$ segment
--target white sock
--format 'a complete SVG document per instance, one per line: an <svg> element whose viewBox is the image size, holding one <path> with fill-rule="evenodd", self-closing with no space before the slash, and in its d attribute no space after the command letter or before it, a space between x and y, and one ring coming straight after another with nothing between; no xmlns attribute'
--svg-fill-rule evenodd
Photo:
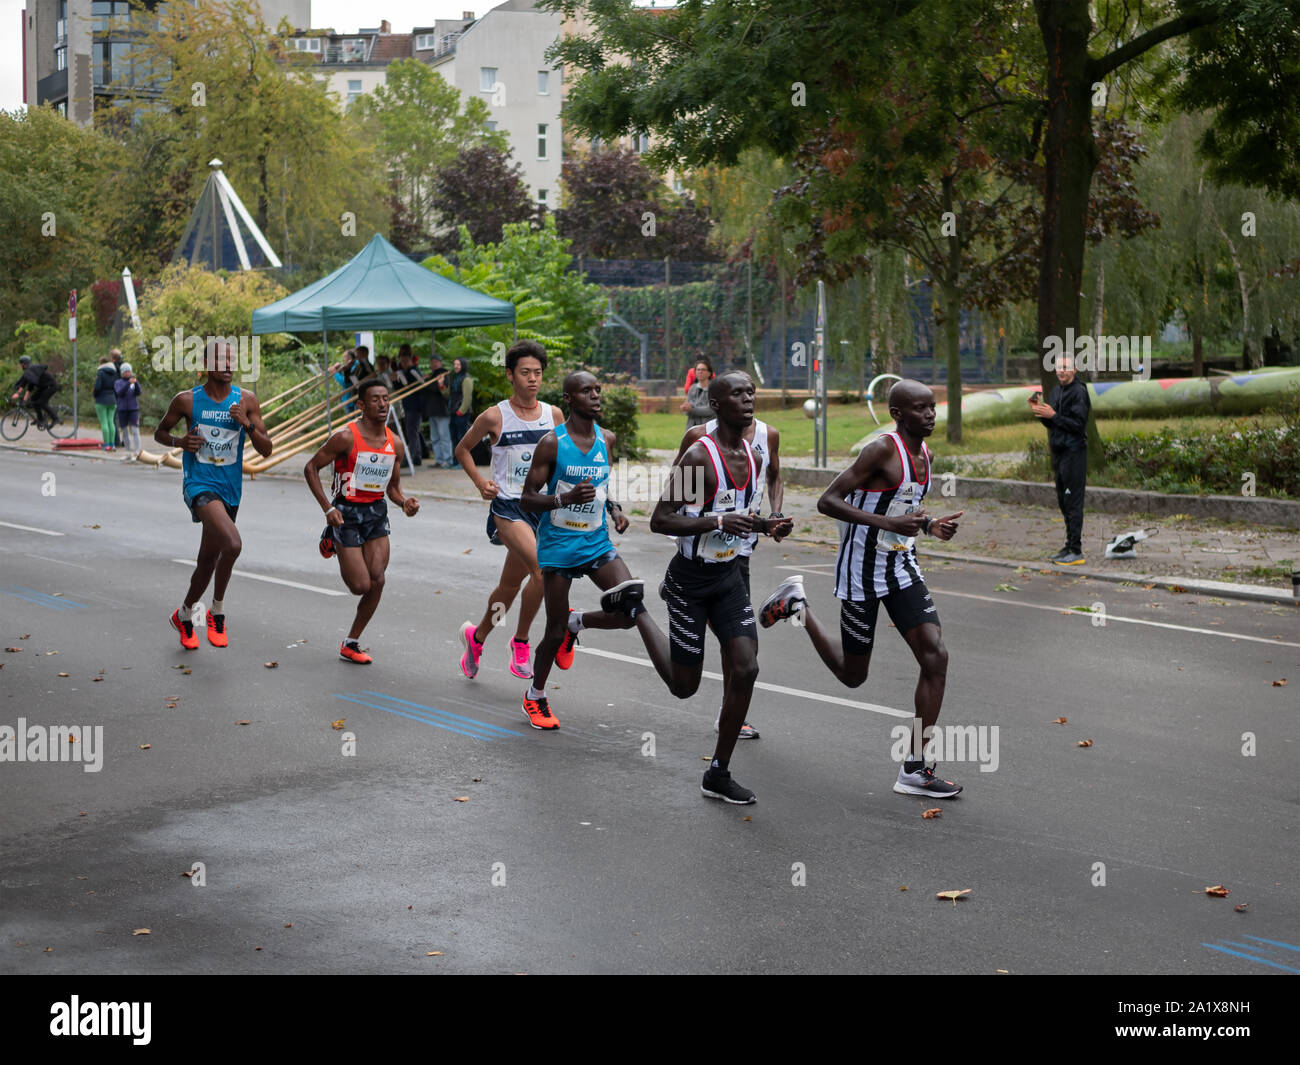
<svg viewBox="0 0 1300 1065"><path fill-rule="evenodd" d="M531 700L538 700L546 697L544 689L540 690L537 689L530 684L526 697Z"/></svg>
<svg viewBox="0 0 1300 1065"><path fill-rule="evenodd" d="M224 615L224 601L214 600L209 610L209 613L217 615Z"/></svg>
<svg viewBox="0 0 1300 1065"><path fill-rule="evenodd" d="M353 647L359 649L359 638L345 637L344 643Z"/></svg>
<svg viewBox="0 0 1300 1065"><path fill-rule="evenodd" d="M580 611L572 611L569 616L567 622L567 627L569 631L576 634L583 628L583 613Z"/></svg>

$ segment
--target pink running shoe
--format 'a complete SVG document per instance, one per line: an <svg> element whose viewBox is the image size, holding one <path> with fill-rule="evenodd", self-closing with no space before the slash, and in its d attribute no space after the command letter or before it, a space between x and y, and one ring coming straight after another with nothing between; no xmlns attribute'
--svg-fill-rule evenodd
<svg viewBox="0 0 1300 1065"><path fill-rule="evenodd" d="M476 626L471 622L466 621L462 626L460 635L466 649L460 661L460 667L464 675L469 679L475 679L479 668L479 663L483 650L483 644L475 639Z"/></svg>
<svg viewBox="0 0 1300 1065"><path fill-rule="evenodd" d="M531 679L534 675L529 663L530 653L530 646L527 640L522 641L512 638L510 644L511 661L509 666L511 674L522 679Z"/></svg>

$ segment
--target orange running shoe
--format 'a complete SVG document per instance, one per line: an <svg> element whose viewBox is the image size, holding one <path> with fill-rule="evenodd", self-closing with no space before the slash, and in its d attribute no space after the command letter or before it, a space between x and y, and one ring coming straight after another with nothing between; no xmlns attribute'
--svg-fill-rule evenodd
<svg viewBox="0 0 1300 1065"><path fill-rule="evenodd" d="M193 623L190 619L180 620L179 610L175 610L169 619L170 623L180 634L180 643L183 648L189 650L197 649L200 641L194 631Z"/></svg>
<svg viewBox="0 0 1300 1065"><path fill-rule="evenodd" d="M364 652L359 647L352 647L345 641L340 644L339 652L340 658L358 664L370 664L374 661L371 656Z"/></svg>
<svg viewBox="0 0 1300 1065"><path fill-rule="evenodd" d="M560 728L559 722L550 711L547 698L529 699L526 694L523 703L523 711L528 717L532 727L541 730L552 730Z"/></svg>
<svg viewBox="0 0 1300 1065"><path fill-rule="evenodd" d="M555 665L562 669L567 670L572 666L575 646L578 642L578 635L567 628L561 644L555 655ZM574 612L574 608L570 608L570 615Z"/></svg>
<svg viewBox="0 0 1300 1065"><path fill-rule="evenodd" d="M225 614L218 615L208 612L206 629L208 642L215 647L228 647L228 639L225 628Z"/></svg>

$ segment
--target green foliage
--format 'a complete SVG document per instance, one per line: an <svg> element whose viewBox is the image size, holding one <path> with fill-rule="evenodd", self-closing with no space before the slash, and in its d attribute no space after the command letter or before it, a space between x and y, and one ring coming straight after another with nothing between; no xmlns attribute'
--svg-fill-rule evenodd
<svg viewBox="0 0 1300 1065"><path fill-rule="evenodd" d="M18 342L17 355L28 355L34 362L57 366L62 360L64 355L69 352L71 343L67 338L66 324L62 329L29 321L19 322L15 330L15 338Z"/></svg>

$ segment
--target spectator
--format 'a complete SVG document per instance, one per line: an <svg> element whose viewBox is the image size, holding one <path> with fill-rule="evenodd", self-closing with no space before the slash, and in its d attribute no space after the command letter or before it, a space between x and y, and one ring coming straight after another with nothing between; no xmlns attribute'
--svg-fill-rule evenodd
<svg viewBox="0 0 1300 1065"><path fill-rule="evenodd" d="M710 368L710 378L714 375L711 362L703 353L699 353L693 361L688 369L685 381L684 390L687 394L696 380L696 370L698 363L702 360L708 364Z"/></svg>
<svg viewBox="0 0 1300 1065"><path fill-rule="evenodd" d="M452 458L452 448L447 388L448 373L440 355L432 354L430 366L430 376L433 382L426 391L426 411L430 425L430 436L434 460L439 468L452 468L455 464Z"/></svg>
<svg viewBox="0 0 1300 1065"><path fill-rule="evenodd" d="M1040 392L1033 393L1029 400L1032 411L1047 428L1058 503L1066 526L1066 545L1049 560L1057 565L1077 565L1085 562L1081 544L1087 462L1087 440L1086 429L1090 411L1090 402L1086 385L1076 377L1075 361L1071 355L1064 355L1057 361L1056 375L1060 384L1052 391L1049 403L1043 404Z"/></svg>
<svg viewBox="0 0 1300 1065"><path fill-rule="evenodd" d="M422 465L422 447L419 435L419 427L423 409L423 390L405 396L402 401L402 424L407 453L411 462L416 466ZM409 344L403 344L399 350L399 368L394 379L398 389L423 380L423 376L414 362L414 357Z"/></svg>
<svg viewBox="0 0 1300 1065"><path fill-rule="evenodd" d="M467 359L457 357L454 361L448 388L448 402L451 413L450 420L451 443L454 449L468 430L473 419L473 390L474 380L469 374Z"/></svg>
<svg viewBox="0 0 1300 1065"><path fill-rule="evenodd" d="M114 381L120 376L120 368L123 361L122 354L119 348L113 347L110 352L115 372ZM111 398L114 408L113 418L114 430L114 447L121 447L120 430L117 425L115 396Z"/></svg>
<svg viewBox="0 0 1300 1065"><path fill-rule="evenodd" d="M106 451L114 451L116 436L116 397L114 385L119 376L119 371L113 362L111 353L101 356L93 388L93 398L101 430L103 442L101 448Z"/></svg>
<svg viewBox="0 0 1300 1065"><path fill-rule="evenodd" d="M692 369L693 379L681 408L688 416L686 429L705 424L716 416L709 403L708 390L713 374L712 364L707 357L700 357Z"/></svg>
<svg viewBox="0 0 1300 1065"><path fill-rule="evenodd" d="M377 356L375 360L375 377L383 382L391 393L393 390L393 375L389 358L385 356Z"/></svg>
<svg viewBox="0 0 1300 1065"><path fill-rule="evenodd" d="M58 387L58 382L45 365L33 363L30 356L24 354L18 359L22 371L20 377L14 384L12 397L13 401L28 401L36 416L38 429L45 429L60 421L48 406L48 401Z"/></svg>
<svg viewBox="0 0 1300 1065"><path fill-rule="evenodd" d="M137 457L140 451L140 435L139 430L140 420L138 398L142 392L129 362L122 362L119 379L114 383L118 423L121 429L125 447L131 457Z"/></svg>

